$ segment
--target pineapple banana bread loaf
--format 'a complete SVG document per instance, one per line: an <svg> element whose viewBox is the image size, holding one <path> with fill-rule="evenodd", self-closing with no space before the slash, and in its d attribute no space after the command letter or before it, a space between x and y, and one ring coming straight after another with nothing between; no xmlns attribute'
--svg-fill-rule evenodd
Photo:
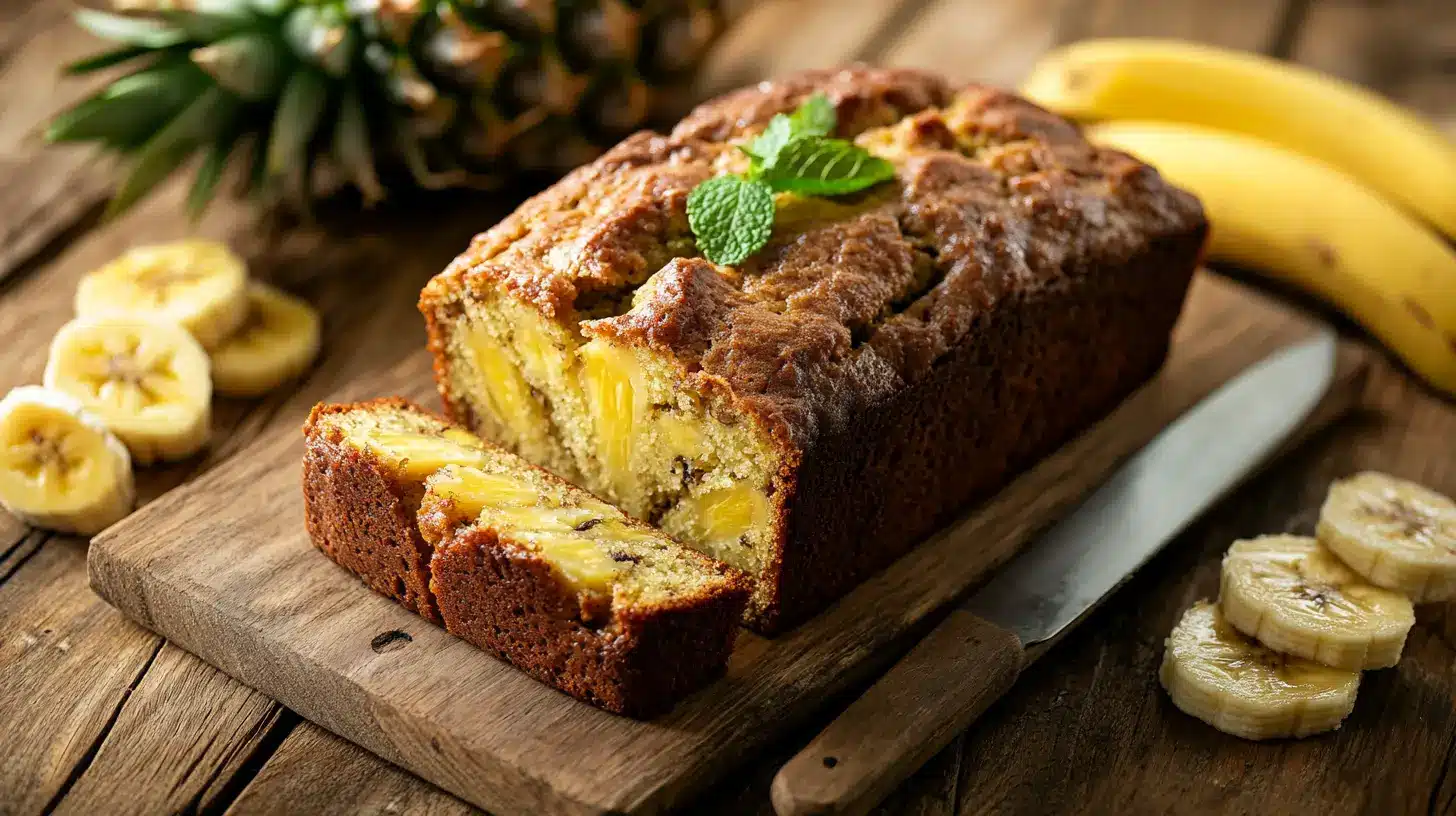
<svg viewBox="0 0 1456 816"><path fill-rule="evenodd" d="M987 493L1103 415L1160 366L1208 228L1199 203L1127 155L1090 146L1075 126L1011 94L979 86L956 88L921 72L858 68L766 82L702 105L667 135L639 133L529 201L492 229L424 288L421 298L439 388L449 417L576 482L706 554L740 568L756 579L745 622L770 634L804 619L903 553L969 501ZM837 110L837 133L896 165L893 181L835 201L778 194L774 233L765 247L735 267L714 265L698 252L686 215L686 197L698 182L748 165L739 146L816 92L825 94Z"/></svg>
<svg viewBox="0 0 1456 816"><path fill-rule="evenodd" d="M356 404L316 406L305 428L304 488L308 531L319 548L374 589L562 691L615 713L651 717L723 673L752 584L744 573L688 549L576 487L398 398Z"/></svg>

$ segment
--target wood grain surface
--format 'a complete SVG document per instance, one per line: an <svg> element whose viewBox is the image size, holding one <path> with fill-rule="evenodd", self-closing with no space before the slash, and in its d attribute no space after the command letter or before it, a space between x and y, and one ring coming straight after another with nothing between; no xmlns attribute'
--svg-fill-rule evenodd
<svg viewBox="0 0 1456 816"><path fill-rule="evenodd" d="M892 796L880 812L920 814L1086 812L1449 813L1456 809L1456 612L1424 609L1402 666L1367 677L1353 721L1337 735L1300 743L1248 745L1213 732L1173 710L1154 681L1163 636L1190 600L1217 591L1216 559L1234 536L1273 530L1309 531L1329 480L1364 467L1384 469L1456 495L1456 410L1417 385L1393 364L1380 363L1356 417L1319 436L1238 493L1183 536L1069 639L1026 673L1013 692ZM163 640L127 621L86 589L83 541L28 529L0 512L0 813L39 813L66 807L69 796L108 793L108 813L184 812L457 813L472 810L444 792L317 728L179 650L165 683L146 680L163 662ZM1181 36L1288 57L1362 82L1424 112L1456 136L1456 20L1449 0L768 0L756 6L715 56L703 88L713 91L798 68L860 60L925 65L958 77L1012 80L1048 44L1101 34ZM68 316L75 279L131 244L193 232L179 215L183 189L176 184L114 224L97 221L111 167L86 151L43 149L36 136L48 115L88 92L89 82L57 78L55 66L96 46L67 22L66 0L0 1L0 381L0 389L38 380L51 334ZM283 281L324 309L328 338L319 366L294 392L219 406L211 456L139 474L145 500L207 471L273 428L296 426L310 402L352 378L395 365L422 335L409 291L516 200L502 196L435 199L273 237L259 230L247 207L221 200L195 231L233 241L259 275ZM824 722L810 719L694 803L694 811L767 815L770 777ZM232 688L228 716L216 716L217 687ZM149 717L126 716L145 701Z"/></svg>
<svg viewBox="0 0 1456 816"><path fill-rule="evenodd" d="M1009 689L1024 668L1046 654L1106 599L1100 598L1052 637L1024 645L1017 634L973 613L969 603L955 607L933 629L785 765L772 780L771 796L777 816L860 816L879 804L885 796L968 727ZM1267 459L1273 461L1345 416L1358 400L1368 372L1367 353L1349 343L1335 351L1330 379L1318 402ZM988 586L1005 577L993 575Z"/></svg>
<svg viewBox="0 0 1456 816"><path fill-rule="evenodd" d="M503 813L660 812L731 770L761 744L815 711L826 698L893 661L926 618L982 579L1181 413L1253 363L1309 331L1308 320L1238 285L1205 274L1196 280L1164 369L1104 420L815 619L773 640L741 633L726 677L649 724L610 715L555 692L374 594L314 550L305 533L299 475L303 441L297 427L275 429L225 463L140 510L92 541L89 559L92 588L137 621L315 722L475 803ZM417 398L433 389L429 360L422 352L375 376L357 375L332 400L398 393ZM407 646L382 652L370 647L377 634L407 632Z"/></svg>

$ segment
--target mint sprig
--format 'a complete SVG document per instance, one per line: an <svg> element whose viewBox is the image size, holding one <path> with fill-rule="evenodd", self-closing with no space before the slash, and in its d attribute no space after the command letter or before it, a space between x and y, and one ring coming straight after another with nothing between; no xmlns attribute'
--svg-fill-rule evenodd
<svg viewBox="0 0 1456 816"><path fill-rule="evenodd" d="M687 204L690 223L698 239L699 248L715 263L730 265L739 263L765 244L771 235L775 212L773 192L767 184L751 181L732 174L713 178L697 185L690 193Z"/></svg>
<svg viewBox="0 0 1456 816"><path fill-rule="evenodd" d="M775 214L774 193L787 192L812 196L835 196L857 192L893 178L895 166L848 141L829 137L837 126L836 110L824 94L814 94L791 115L777 114L759 136L740 148L751 158L747 174L730 174L706 180L695 187L686 202L689 224L705 257L718 264L736 265L763 247L771 236Z"/></svg>

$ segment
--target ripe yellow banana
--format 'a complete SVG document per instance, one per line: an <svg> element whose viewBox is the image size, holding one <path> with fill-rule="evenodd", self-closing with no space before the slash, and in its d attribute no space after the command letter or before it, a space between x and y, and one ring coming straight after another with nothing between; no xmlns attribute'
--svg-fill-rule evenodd
<svg viewBox="0 0 1456 816"><path fill-rule="evenodd" d="M21 520L39 527L88 535L99 532L130 512L135 496L131 463L126 447L94 416L87 412L78 400L64 393L36 386L14 388L0 403L0 504Z"/></svg>
<svg viewBox="0 0 1456 816"><path fill-rule="evenodd" d="M312 362L320 347L321 327L318 313L305 301L263 283L251 282L248 288L249 314L242 327L211 351L213 387L218 393L233 397L256 397L303 373Z"/></svg>
<svg viewBox="0 0 1456 816"><path fill-rule="evenodd" d="M1425 121L1371 91L1317 72L1256 55L1178 41L1109 39L1080 42L1047 54L1022 84L1023 94L1058 113L1084 120L1140 119L1182 122L1251 135L1329 163L1425 218L1448 236L1456 237L1456 145Z"/></svg>
<svg viewBox="0 0 1456 816"><path fill-rule="evenodd" d="M1092 141L1127 151L1150 163L1174 183L1194 191L1202 200L1213 226L1208 253L1212 259L1232 262L1309 290L1343 310L1401 357L1412 370L1445 393L1456 396L1456 254L1436 235L1383 198L1331 166L1255 138L1187 125L1159 122L1107 122L1087 129Z"/></svg>

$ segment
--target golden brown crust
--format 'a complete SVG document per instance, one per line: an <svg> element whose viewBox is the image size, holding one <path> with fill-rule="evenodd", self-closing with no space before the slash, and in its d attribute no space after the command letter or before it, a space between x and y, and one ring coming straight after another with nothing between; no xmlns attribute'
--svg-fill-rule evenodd
<svg viewBox="0 0 1456 816"><path fill-rule="evenodd" d="M702 105L666 136L640 132L533 199L485 234L425 288L421 298L442 395L451 417L468 418L468 404L451 390L444 344L446 325L462 300L501 290L590 335L648 348L676 366L684 386L758 425L780 452L781 471L772 488L779 527L776 561L760 579L772 581L775 603L798 611L766 609L754 625L775 629L887 563L955 506L994 487L1112 406L1159 364L1208 227L1198 201L1127 155L1088 144L1076 126L1013 95L976 84L957 89L921 72L856 68L809 73L744 89ZM686 194L702 179L743 167L735 145L818 90L826 93L839 112L839 132L894 162L897 178L864 194L830 202L783 199L770 243L738 267L719 267L699 257L686 224ZM816 496L843 473L916 518L888 529L878 545L833 518L819 519ZM989 455L991 464L967 463L974 479L943 472L923 485L928 498L898 497L895 470ZM883 416L902 416L921 425L889 425L871 439L865 430ZM651 287L628 312L625 295L651 276ZM825 529L839 530L843 541L808 544Z"/></svg>
<svg viewBox="0 0 1456 816"><path fill-rule="evenodd" d="M803 451L822 433L840 428L863 407L884 399L914 382L963 339L973 319L1011 293L1031 292L1133 257L1161 238L1199 232L1205 225L1197 200L1160 180L1156 172L1124 154L1091 146L1073 125L1013 95L973 84L951 94L939 81L916 72L856 69L810 74L755 86L703 105L668 136L639 133L534 198L474 242L421 296L429 321L463 293L501 286L549 315L569 320L588 317L599 293L630 289L657 271L690 267L698 279L719 279L651 300L647 307L587 324L586 331L656 348L697 377L727 387L737 402ZM896 162L897 180L848 203L788 202L770 244L737 268L719 268L697 260L686 221L686 196L693 186L740 159L726 139L742 138L819 89L841 108L841 135L864 135L870 125L889 126L866 137L867 145Z"/></svg>
<svg viewBox="0 0 1456 816"><path fill-rule="evenodd" d="M538 679L575 697L612 712L645 719L667 711L679 699L723 674L744 605L752 588L745 576L719 564L724 580L668 604L615 610L609 619L584 613L578 595L565 591L552 568L533 553L498 539L492 530L464 526L439 542L432 563L432 584L447 631L500 656Z"/></svg>
<svg viewBox="0 0 1456 816"><path fill-rule="evenodd" d="M608 711L646 718L667 711L677 700L723 673L752 584L745 574L698 553L684 550L682 555L710 576L699 589L677 594L668 602L589 607L590 602L563 585L554 567L536 553L497 539L495 531L464 524L439 512L421 512L422 484L399 480L392 469L372 455L344 442L341 429L324 418L359 411L403 411L449 424L402 398L387 398L367 402L315 406L305 426L304 488L307 526L314 543L333 560L358 575L367 585L472 643L502 657L538 679ZM520 466L559 480L542 469L516 459ZM649 531L649 526L629 520L628 526Z"/></svg>
<svg viewBox="0 0 1456 816"><path fill-rule="evenodd" d="M392 469L368 452L344 443L341 430L323 421L325 417L359 411L406 411L432 416L409 401L399 398L386 398L366 402L315 406L304 426L305 446L303 477L307 529L314 544L337 563L359 576L369 587L438 624L441 619L429 587L429 562L433 550L420 534L416 519L423 490L419 484L400 480Z"/></svg>

